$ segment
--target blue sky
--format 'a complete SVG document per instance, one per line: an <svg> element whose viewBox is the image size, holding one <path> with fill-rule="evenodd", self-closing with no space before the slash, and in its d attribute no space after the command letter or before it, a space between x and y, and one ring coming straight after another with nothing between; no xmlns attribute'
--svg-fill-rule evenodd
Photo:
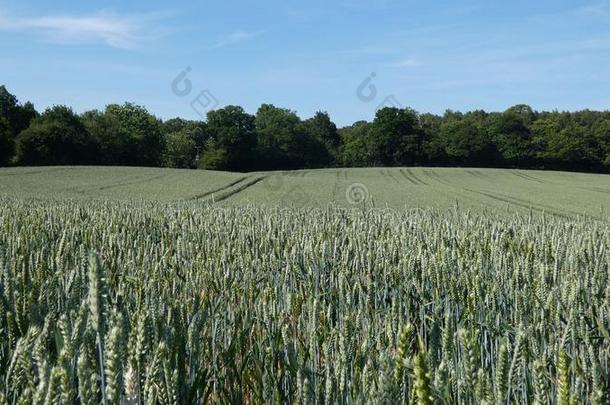
<svg viewBox="0 0 610 405"><path fill-rule="evenodd" d="M32 1L8 2L0 0L0 81L22 100L31 100L39 110L55 104L67 104L79 112L113 103L136 102L162 118L175 117L198 118L197 112L216 104L204 101L194 110L190 103L203 92L220 106L237 103L253 114L262 102L296 110L304 119L323 109L341 126L362 119L371 120L377 107L383 103L409 106L421 112L441 113L446 109L463 110L480 109L499 111L521 102L539 109L608 109L610 105L610 1L416 1L407 0L271 1L96 1ZM191 91L181 96L172 91L172 81L187 68Z"/></svg>

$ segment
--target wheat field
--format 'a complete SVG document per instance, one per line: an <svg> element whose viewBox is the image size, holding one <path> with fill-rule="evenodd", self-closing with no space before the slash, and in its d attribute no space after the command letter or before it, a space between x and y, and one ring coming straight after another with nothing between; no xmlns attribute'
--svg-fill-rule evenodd
<svg viewBox="0 0 610 405"><path fill-rule="evenodd" d="M320 208L245 205L225 206L198 202L171 203L144 201L53 200L3 196L0 205L0 403L163 404L188 403L284 403L321 404L338 403L534 403L545 404L608 403L610 360L610 225L601 219L585 216L574 218L532 211L501 216L455 206L449 210L327 206Z"/></svg>
<svg viewBox="0 0 610 405"><path fill-rule="evenodd" d="M136 201L211 204L222 206L262 205L295 208L325 208L330 204L345 207L373 206L379 208L407 209L432 208L443 210L459 207L469 211L501 215L519 213L527 215L531 212L574 218L585 215L605 219L610 212L610 175L542 171L466 168L369 168L304 170L273 172L236 173L196 170L120 167L32 167L0 169L0 195L23 199L54 200Z"/></svg>

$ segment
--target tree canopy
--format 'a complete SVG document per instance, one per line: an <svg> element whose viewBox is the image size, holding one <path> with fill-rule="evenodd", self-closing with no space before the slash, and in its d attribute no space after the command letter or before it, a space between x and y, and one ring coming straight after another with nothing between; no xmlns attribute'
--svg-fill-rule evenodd
<svg viewBox="0 0 610 405"><path fill-rule="evenodd" d="M93 110L78 114L65 106L54 106L39 115L30 102L21 104L4 86L0 86L0 165L90 164L156 166L242 171L334 167L387 166L481 166L610 172L610 111L539 112L526 105L516 105L502 112L475 111L462 113L448 110L443 115L421 114L410 108L387 107L378 110L372 122L361 121L338 129L327 112L320 111L303 121L295 111L263 103L253 116L239 106L230 105L208 113L205 122L173 118L163 122L143 107L132 103L110 104L103 111Z"/></svg>
<svg viewBox="0 0 610 405"><path fill-rule="evenodd" d="M81 120L70 108L62 106L55 106L45 111L41 116L34 119L28 128L22 131L16 138L16 160L25 165L64 165L85 164L93 162L95 158L94 145Z"/></svg>

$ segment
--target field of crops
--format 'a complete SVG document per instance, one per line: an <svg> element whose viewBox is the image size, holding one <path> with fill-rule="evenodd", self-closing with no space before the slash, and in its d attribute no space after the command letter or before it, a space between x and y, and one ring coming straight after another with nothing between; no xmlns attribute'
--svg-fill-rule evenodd
<svg viewBox="0 0 610 405"><path fill-rule="evenodd" d="M598 218L607 217L610 212L610 175L514 170L450 168L385 168L309 170L242 174L236 173L148 168L94 167L51 167L47 168L26 168L0 169L0 195L21 198L54 199L143 201L212 203L222 206L239 206L248 203L267 206L306 207L326 208L329 204L346 207L366 205L382 208L429 208L448 209L456 206L478 212L483 211L505 214L534 212L566 217L586 215Z"/></svg>
<svg viewBox="0 0 610 405"><path fill-rule="evenodd" d="M255 174L116 168L0 169L0 403L163 404L186 403L514 403L601 404L610 402L610 227L607 220L609 176L472 169L373 169Z"/></svg>
<svg viewBox="0 0 610 405"><path fill-rule="evenodd" d="M493 214L473 214L458 207L442 211L372 209L235 207L151 202L76 200L56 201L0 197L0 403L162 403L396 403L400 402L435 403L608 403L610 361L610 226L596 218L571 219L532 211L525 215L500 218Z"/></svg>

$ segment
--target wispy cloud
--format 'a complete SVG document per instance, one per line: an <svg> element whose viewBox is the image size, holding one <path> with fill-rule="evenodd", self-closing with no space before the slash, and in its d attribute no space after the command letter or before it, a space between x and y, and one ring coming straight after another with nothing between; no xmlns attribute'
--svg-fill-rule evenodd
<svg viewBox="0 0 610 405"><path fill-rule="evenodd" d="M78 16L58 15L36 16L10 16L0 10L0 30L7 31L30 33L40 36L43 41L66 44L102 43L115 48L128 49L138 48L148 41L160 37L160 30L151 28L152 23L162 18L165 14L154 14L122 16L110 11L101 11L93 15Z"/></svg>
<svg viewBox="0 0 610 405"><path fill-rule="evenodd" d="M579 10L585 14L600 17L610 17L610 1L601 1L584 7Z"/></svg>
<svg viewBox="0 0 610 405"><path fill-rule="evenodd" d="M398 47L378 46L363 46L358 48L344 49L333 51L331 53L339 55L361 55L363 56L378 55L397 54L402 50Z"/></svg>
<svg viewBox="0 0 610 405"><path fill-rule="evenodd" d="M401 68L409 68L418 66L420 64L418 60L414 58L406 58L393 63L391 63L387 65L388 67Z"/></svg>
<svg viewBox="0 0 610 405"><path fill-rule="evenodd" d="M224 47L249 41L257 38L264 34L264 31L247 31L239 30L231 33L220 38L216 43L211 46L212 49L215 49Z"/></svg>

